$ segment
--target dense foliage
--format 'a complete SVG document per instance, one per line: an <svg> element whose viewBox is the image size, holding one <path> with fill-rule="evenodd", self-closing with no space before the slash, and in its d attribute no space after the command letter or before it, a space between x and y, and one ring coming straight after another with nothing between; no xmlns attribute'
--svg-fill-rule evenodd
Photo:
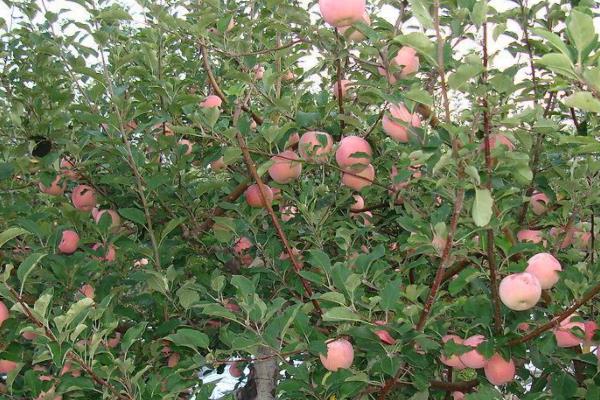
<svg viewBox="0 0 600 400"><path fill-rule="evenodd" d="M209 398L214 386L197 380L201 368L239 375L239 384L228 397L270 399L273 384L280 399L443 399L468 393L466 399L599 399L600 385L594 348L599 266L594 213L599 197L600 44L593 24L600 11L594 0L525 1L448 0L368 1L369 25L362 21L343 31L325 23L315 2L267 0L140 1L144 19L134 21L126 8L110 0L72 0L81 17L70 19L43 0L4 1L12 12L0 19L0 306L0 375L1 399L149 399ZM520 296L525 289L498 290L503 277L524 271L533 254L551 252L563 266L559 281L520 312L506 307L508 296ZM316 130L332 135L332 152L317 158L297 137ZM354 351L349 368L327 371L327 340ZM459 343L476 334L486 338L477 348L487 368L465 368L461 363L471 349ZM510 360L516 364L516 378L496 381L488 364ZM369 146L336 158L341 139L352 134L366 139ZM294 158L292 175L274 173L275 166L286 166ZM328 145L325 135L315 135L318 152ZM395 24L382 17L392 9L400 12ZM356 176L371 172L376 176L365 181ZM458 335L456 341L441 341L446 334ZM270 159L287 149L285 158Z"/></svg>

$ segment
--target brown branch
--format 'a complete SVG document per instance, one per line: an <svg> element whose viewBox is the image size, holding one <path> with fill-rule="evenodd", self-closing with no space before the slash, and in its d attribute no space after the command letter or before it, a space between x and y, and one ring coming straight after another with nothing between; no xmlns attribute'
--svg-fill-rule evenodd
<svg viewBox="0 0 600 400"><path fill-rule="evenodd" d="M438 381L430 381L430 387L434 389L445 391L457 391L466 392L470 391L474 388L479 384L479 379L474 379L469 381L448 382Z"/></svg>
<svg viewBox="0 0 600 400"><path fill-rule="evenodd" d="M336 66L336 71L337 81L336 85L339 114L340 126L340 131L342 135L345 128L345 122L343 119L344 114L345 114L343 102L344 100L342 95L343 91L343 83L342 85L343 74L341 62L341 58L338 57L335 62ZM339 35L337 29L334 29L337 40L339 44Z"/></svg>
<svg viewBox="0 0 600 400"><path fill-rule="evenodd" d="M299 44L307 43L306 39L295 39L285 44L276 46L277 47L265 49L252 52L238 53L233 53L227 52L217 47L211 47L216 51L222 54L232 58L237 58L257 55L261 55L279 51L295 46Z"/></svg>
<svg viewBox="0 0 600 400"><path fill-rule="evenodd" d="M490 276L490 281L494 314L494 329L497 334L501 333L502 329L500 302L498 288L498 283L496 262L495 255L495 238L494 231L491 227L486 230L487 239L486 244L487 257ZM491 122L490 109L487 94L487 87L482 101L483 105L484 141L484 145L487 176L486 187L490 193L492 192L493 166L493 160L491 156ZM487 86L488 80L488 69L489 65L488 50L488 25L486 20L483 24L483 37L482 41L483 55L483 66L484 68L482 76L483 84Z"/></svg>
<svg viewBox="0 0 600 400"><path fill-rule="evenodd" d="M581 299L576 301L568 308L562 312L557 314L548 322L538 327L527 334L518 338L512 340L507 343L508 346L514 346L525 343L536 338L541 334L557 326L572 314L580 307L592 299L598 294L600 293L600 283L598 283L589 290Z"/></svg>
<svg viewBox="0 0 600 400"><path fill-rule="evenodd" d="M228 100L224 93L217 82L211 67L210 64L207 48L203 43L199 45L201 51L203 62L204 67L207 73L210 84L216 95L221 99L224 104L228 104ZM246 112L250 114L252 118L256 123L260 125L263 123L263 119L255 113L248 108L245 104L242 104L241 109Z"/></svg>
<svg viewBox="0 0 600 400"><path fill-rule="evenodd" d="M198 231L194 232L195 235L198 235L206 231L212 227L215 222L212 217L218 217L224 215L225 211L221 206L217 206L204 218L204 222L199 225ZM232 192L225 197L221 202L233 202L243 195L249 184L249 183L246 179L234 188Z"/></svg>
<svg viewBox="0 0 600 400"><path fill-rule="evenodd" d="M304 288L306 295L310 297L314 307L318 314L322 316L322 310L318 301L313 298L313 292L309 282L300 275L302 267L295 255L280 224L278 219L270 203L267 201L266 186L257 171L245 141L239 129L235 134L242 152L243 157L249 172L259 188L259 191L266 209L272 221L276 231L287 253L296 273L300 279ZM233 118L235 124L243 103L241 103L237 108Z"/></svg>
<svg viewBox="0 0 600 400"><path fill-rule="evenodd" d="M449 102L446 83L444 64L444 40L441 34L440 23L440 0L434 0L433 12L434 14L434 21L437 43L437 71L440 78L441 89L446 122L449 122L451 118Z"/></svg>

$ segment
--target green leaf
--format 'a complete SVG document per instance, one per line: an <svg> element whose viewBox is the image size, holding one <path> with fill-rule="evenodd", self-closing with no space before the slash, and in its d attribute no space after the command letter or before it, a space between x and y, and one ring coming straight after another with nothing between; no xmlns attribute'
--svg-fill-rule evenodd
<svg viewBox="0 0 600 400"><path fill-rule="evenodd" d="M557 35L551 32L541 28L531 28L532 32L541 37L547 40L555 49L559 51L564 55L570 60L571 56L569 49L562 39Z"/></svg>
<svg viewBox="0 0 600 400"><path fill-rule="evenodd" d="M128 329L124 336L121 344L121 348L123 352L127 352L128 350L135 341L140 338L147 326L147 322L142 322Z"/></svg>
<svg viewBox="0 0 600 400"><path fill-rule="evenodd" d="M255 288L253 282L249 279L243 276L239 275L234 275L231 280L231 284L236 287L242 296L247 296L255 292Z"/></svg>
<svg viewBox="0 0 600 400"><path fill-rule="evenodd" d="M354 312L346 307L335 307L326 311L323 316L323 321L353 321L358 322L362 321L359 315Z"/></svg>
<svg viewBox="0 0 600 400"><path fill-rule="evenodd" d="M419 53L424 56L431 65L437 65L436 56L436 48L433 42L424 34L420 32L413 32L406 35L400 35L394 38L394 41L399 42L400 44L409 46L415 49Z"/></svg>
<svg viewBox="0 0 600 400"><path fill-rule="evenodd" d="M35 301L33 309L36 314L41 318L45 320L48 307L53 297L53 290L54 289L50 288Z"/></svg>
<svg viewBox="0 0 600 400"><path fill-rule="evenodd" d="M43 258L48 254L44 253L33 253L26 258L19 266L17 272L17 276L21 284L20 292L22 293L27 278L32 271L42 258Z"/></svg>
<svg viewBox="0 0 600 400"><path fill-rule="evenodd" d="M600 67L596 67L586 70L583 74L587 84L591 86L595 89L600 92Z"/></svg>
<svg viewBox="0 0 600 400"><path fill-rule="evenodd" d="M208 348L209 343L209 339L207 335L197 330L185 328L179 330L174 334L167 336L165 339L172 341L175 345L179 346L188 347L195 351L199 348Z"/></svg>
<svg viewBox="0 0 600 400"><path fill-rule="evenodd" d="M118 211L123 217L136 223L141 225L145 225L146 221L144 212L136 208L120 208Z"/></svg>
<svg viewBox="0 0 600 400"><path fill-rule="evenodd" d="M89 312L89 310L94 303L94 300L84 297L75 303L71 305L69 309L66 314L59 316L55 317L54 320L59 331L63 331L70 326L71 323L82 314Z"/></svg>
<svg viewBox="0 0 600 400"><path fill-rule="evenodd" d="M591 16L576 9L573 9L567 20L567 31L569 37L573 42L578 51L579 57L581 62L581 56L589 45L596 41L596 37L593 20Z"/></svg>
<svg viewBox="0 0 600 400"><path fill-rule="evenodd" d="M569 107L574 107L586 111L591 112L600 113L600 101L594 97L592 93L588 92L577 92L564 99L564 104Z"/></svg>
<svg viewBox="0 0 600 400"><path fill-rule="evenodd" d="M571 376L564 372L554 372L552 376L550 384L551 384L553 399L562 400L570 399L574 398L578 386L576 381Z"/></svg>
<svg viewBox="0 0 600 400"><path fill-rule="evenodd" d="M169 221L164 227L160 236L159 247L162 242L167 236L170 233L181 224L185 221L186 217L179 217L181 218L174 219Z"/></svg>
<svg viewBox="0 0 600 400"><path fill-rule="evenodd" d="M238 147L227 147L224 152L223 157L223 162L227 165L231 164L240 159L241 159L242 155L241 149Z"/></svg>
<svg viewBox="0 0 600 400"><path fill-rule="evenodd" d="M475 4L471 13L471 19L476 26L480 27L486 19L488 9L488 5L487 0L478 0Z"/></svg>
<svg viewBox="0 0 600 400"><path fill-rule="evenodd" d="M476 226L481 227L486 226L490 222L493 212L493 199L489 190L487 189L476 189L475 198L473 205L472 212L472 216Z"/></svg>
<svg viewBox="0 0 600 400"><path fill-rule="evenodd" d="M343 294L338 292L327 292L322 294L318 297L320 300L333 302L341 305L344 306L346 305L345 298Z"/></svg>
<svg viewBox="0 0 600 400"><path fill-rule="evenodd" d="M569 57L563 54L557 53L552 53L548 54L545 54L542 58L537 61L537 64L544 66L553 71L560 74L573 79L577 79L577 76L575 72L574 66Z"/></svg>
<svg viewBox="0 0 600 400"><path fill-rule="evenodd" d="M459 90L467 85L471 79L483 72L483 66L480 64L462 64L457 68L456 72L450 75L448 79L448 84L450 88L455 90Z"/></svg>
<svg viewBox="0 0 600 400"><path fill-rule="evenodd" d="M11 227L1 233L0 234L0 247L1 247L6 243L11 240L19 236L24 234L29 233L29 231L25 229L18 227Z"/></svg>
<svg viewBox="0 0 600 400"><path fill-rule="evenodd" d="M433 99L431 95L426 91L422 89L417 87L412 87L409 91L405 93L405 97L418 103L419 103L431 106L433 105Z"/></svg>
<svg viewBox="0 0 600 400"><path fill-rule="evenodd" d="M421 24L425 28L430 29L434 29L433 20L429 12L429 9L431 5L431 1L425 0L409 0L413 14Z"/></svg>

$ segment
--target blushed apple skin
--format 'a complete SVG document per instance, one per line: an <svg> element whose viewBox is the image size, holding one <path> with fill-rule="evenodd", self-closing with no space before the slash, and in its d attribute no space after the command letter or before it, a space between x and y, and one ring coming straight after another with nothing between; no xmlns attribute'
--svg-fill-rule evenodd
<svg viewBox="0 0 600 400"><path fill-rule="evenodd" d="M474 348L486 340L484 336L480 335L475 335L468 338L463 341L463 345L473 347L474 349L470 351L464 353L459 356L460 361L467 367L476 369L484 367L486 363L485 357Z"/></svg>
<svg viewBox="0 0 600 400"><path fill-rule="evenodd" d="M466 368L467 367L463 364L458 355L455 354L448 357L442 354L440 356L440 361L445 365L455 368L459 370ZM447 343L448 341L452 341L457 344L463 344L463 340L459 336L455 335L446 335L442 337L442 343Z"/></svg>
<svg viewBox="0 0 600 400"><path fill-rule="evenodd" d="M338 98L340 86L341 86L341 92L342 98L346 98L347 91L349 87L351 87L353 82L349 80L343 80L339 81L336 81L332 87L332 91L334 98Z"/></svg>
<svg viewBox="0 0 600 400"><path fill-rule="evenodd" d="M72 254L77 250L80 238L76 232L72 230L65 230L62 234L61 240L58 246L59 251L64 254Z"/></svg>
<svg viewBox="0 0 600 400"><path fill-rule="evenodd" d="M375 169L370 163L365 169L359 172L354 172L350 173L346 172L342 173L342 184L356 191L360 191L364 188L370 186L373 182L375 178Z"/></svg>
<svg viewBox="0 0 600 400"><path fill-rule="evenodd" d="M74 207L82 211L89 212L96 206L96 196L95 191L92 187L85 185L79 185L74 188L71 196Z"/></svg>
<svg viewBox="0 0 600 400"><path fill-rule="evenodd" d="M543 240L542 231L536 230L522 230L517 233L517 238L519 242L530 242L536 244L541 243Z"/></svg>
<svg viewBox="0 0 600 400"><path fill-rule="evenodd" d="M369 143L363 138L356 136L347 136L341 140L335 154L336 161L339 167L343 170L347 170L356 172L364 170L370 164L372 156L372 149ZM358 153L363 153L367 155L358 157Z"/></svg>
<svg viewBox="0 0 600 400"><path fill-rule="evenodd" d="M300 159L294 151L287 150L271 158L273 165L268 169L269 174L274 181L281 184L287 184L299 178L302 172L302 163L298 160Z"/></svg>
<svg viewBox="0 0 600 400"><path fill-rule="evenodd" d="M265 193L265 201L263 201L262 194L258 185L259 184L253 184L246 189L245 194L245 198L248 205L253 208L266 208L267 204L271 204L273 200L273 192L269 186L264 185Z"/></svg>
<svg viewBox="0 0 600 400"><path fill-rule="evenodd" d="M553 288L560 279L559 272L563 270L560 263L551 253L539 253L529 258L526 272L530 273L537 277L542 288L546 290Z"/></svg>
<svg viewBox="0 0 600 400"><path fill-rule="evenodd" d="M463 392L455 391L452 393L453 399L454 400L464 400L465 394Z"/></svg>
<svg viewBox="0 0 600 400"><path fill-rule="evenodd" d="M335 372L339 369L348 369L352 364L354 356L354 351L351 343L344 339L337 339L327 342L327 355L325 356L321 354L320 359L323 365L327 370Z"/></svg>
<svg viewBox="0 0 600 400"><path fill-rule="evenodd" d="M15 362L8 360L0 360L0 374L7 374L9 373L17 367L17 365Z"/></svg>
<svg viewBox="0 0 600 400"><path fill-rule="evenodd" d="M487 362L487 363L484 367L484 373L489 382L494 385L503 385L514 380L516 369L515 365L512 359L506 361L499 353L495 353Z"/></svg>
<svg viewBox="0 0 600 400"><path fill-rule="evenodd" d="M366 9L366 0L319 0L319 6L320 12L325 22L335 27L342 27L351 25L361 19L365 13Z"/></svg>
<svg viewBox="0 0 600 400"><path fill-rule="evenodd" d="M9 309L7 307L4 303L5 302L0 301L0 328L4 322L8 319L9 319L10 315Z"/></svg>
<svg viewBox="0 0 600 400"><path fill-rule="evenodd" d="M382 126L385 133L397 142L404 143L408 143L409 137L408 126L417 127L421 127L421 118L416 114L410 113L404 104L399 103L397 104L391 104L389 108L389 113L391 117L386 113L384 115L382 121ZM403 122L407 125L403 125L393 119L396 119Z"/></svg>
<svg viewBox="0 0 600 400"><path fill-rule="evenodd" d="M315 131L310 131L303 134L298 143L298 150L300 155L304 160L313 162L322 163L326 162L333 147L333 139L328 133ZM321 144L320 138L324 140L326 144Z"/></svg>
<svg viewBox="0 0 600 400"><path fill-rule="evenodd" d="M209 95L200 103L200 107L203 108L217 108L221 106L222 104L222 100L219 96L215 95Z"/></svg>
<svg viewBox="0 0 600 400"><path fill-rule="evenodd" d="M499 297L505 306L512 310L518 311L522 311L530 309L535 306L541 297L542 289L541 285L536 276L528 272L523 272L509 275L500 281L499 290Z"/></svg>
<svg viewBox="0 0 600 400"><path fill-rule="evenodd" d="M39 186L40 191L46 194L53 196L59 196L63 194L66 188L66 181L61 175L57 175L49 187L45 187L40 181Z"/></svg>
<svg viewBox="0 0 600 400"><path fill-rule="evenodd" d="M186 139L182 139L178 141L178 145L181 146L185 146L186 148L184 155L191 155L193 151L193 144L190 140Z"/></svg>
<svg viewBox="0 0 600 400"><path fill-rule="evenodd" d="M250 239L246 237L241 237L234 245L233 250L235 254L240 255L244 253L247 250L251 249L253 245Z"/></svg>
<svg viewBox="0 0 600 400"><path fill-rule="evenodd" d="M548 196L544 193L540 192L535 192L530 199L530 204L532 211L535 215L541 215L545 213L547 209L547 205L550 200Z"/></svg>
<svg viewBox="0 0 600 400"><path fill-rule="evenodd" d="M116 250L114 246L115 245L110 244L107 250L107 247L102 245L101 243L96 243L92 248L92 250L97 250L101 248L103 248L105 252L105 255L97 258L102 261L112 262L116 260Z"/></svg>
<svg viewBox="0 0 600 400"><path fill-rule="evenodd" d="M362 32L355 28L351 26L346 26L338 28L339 33L344 36L348 40L354 42L358 42L364 40L366 36ZM362 17L360 21L369 26L371 25L371 20L367 12L365 12Z"/></svg>
<svg viewBox="0 0 600 400"><path fill-rule="evenodd" d="M571 322L572 315L567 318L560 323L558 327L554 329L554 333L558 348L559 347L564 348L578 346L585 340L577 336L570 331L574 328L578 328L585 333L585 326L584 322L576 322L578 321Z"/></svg>

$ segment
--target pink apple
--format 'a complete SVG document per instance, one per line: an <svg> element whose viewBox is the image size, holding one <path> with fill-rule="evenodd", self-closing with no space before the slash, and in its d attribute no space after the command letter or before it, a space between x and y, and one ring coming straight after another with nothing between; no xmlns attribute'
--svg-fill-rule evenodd
<svg viewBox="0 0 600 400"><path fill-rule="evenodd" d="M333 139L328 133L315 131L309 131L302 135L298 144L298 150L302 158L307 161L322 163L326 162L333 147Z"/></svg>
<svg viewBox="0 0 600 400"><path fill-rule="evenodd" d="M323 365L327 370L335 372L339 369L347 369L352 365L354 354L353 348L351 343L344 339L337 339L335 340L331 340L327 342L327 355L325 356L321 354L320 359Z"/></svg>
<svg viewBox="0 0 600 400"><path fill-rule="evenodd" d="M120 332L116 332L114 337L107 340L106 346L111 349L117 347L120 342L121 338L121 334Z"/></svg>
<svg viewBox="0 0 600 400"><path fill-rule="evenodd" d="M7 307L1 300L0 302L0 327L8 318L9 320L10 314L9 310Z"/></svg>
<svg viewBox="0 0 600 400"><path fill-rule="evenodd" d="M74 207L82 211L90 212L94 208L96 204L96 196L95 191L92 187L85 185L79 185L74 188L71 196Z"/></svg>
<svg viewBox="0 0 600 400"><path fill-rule="evenodd" d="M296 76L293 71L289 70L282 76L282 81L287 82L288 82L292 81L296 79Z"/></svg>
<svg viewBox="0 0 600 400"><path fill-rule="evenodd" d="M287 140L285 146L286 149L292 149L297 146L300 140L300 136L299 133L295 132L290 135Z"/></svg>
<svg viewBox="0 0 600 400"><path fill-rule="evenodd" d="M501 146L505 147L511 151L515 149L515 145L505 135L499 134L492 134L489 138L491 151ZM480 148L483 150L485 147L485 141L481 143Z"/></svg>
<svg viewBox="0 0 600 400"><path fill-rule="evenodd" d="M478 346L486 340L484 336L480 335L475 335L468 338L463 341L463 345L475 348L474 349L464 353L459 356L460 361L467 367L476 369L484 367L487 361L483 355L475 349Z"/></svg>
<svg viewBox="0 0 600 400"><path fill-rule="evenodd" d="M215 95L209 95L200 103L200 107L203 108L217 108L221 106L222 104L222 100L219 96Z"/></svg>
<svg viewBox="0 0 600 400"><path fill-rule="evenodd" d="M59 251L64 254L72 254L77 250L80 238L76 232L72 230L66 230L62 232L61 240L58 246Z"/></svg>
<svg viewBox="0 0 600 400"><path fill-rule="evenodd" d="M571 322L571 319L576 315L571 315L560 323L558 327L554 329L555 338L557 342L557 347L570 347L579 346L583 342L583 338L571 332L578 330L577 329L581 330L580 334L585 335L585 326L584 322Z"/></svg>
<svg viewBox="0 0 600 400"><path fill-rule="evenodd" d="M362 18L366 11L366 0L319 0L319 4L320 12L325 22L335 27L342 27L351 25Z"/></svg>
<svg viewBox="0 0 600 400"><path fill-rule="evenodd" d="M242 376L242 371L239 369L238 364L237 362L232 362L234 363L231 363L228 369L230 375L235 378L238 378Z"/></svg>
<svg viewBox="0 0 600 400"><path fill-rule="evenodd" d="M181 146L185 146L186 150L185 149L184 155L191 155L193 151L193 144L190 140L186 139L182 139L178 141L178 145Z"/></svg>
<svg viewBox="0 0 600 400"><path fill-rule="evenodd" d="M264 201L258 184L253 184L246 189L245 194L245 198L248 205L253 208L264 208L271 204L273 200L273 193L270 187L264 184L265 197Z"/></svg>
<svg viewBox="0 0 600 400"><path fill-rule="evenodd" d="M257 80L262 80L264 76L265 68L259 64L256 64L252 70L254 73L254 78Z"/></svg>
<svg viewBox="0 0 600 400"><path fill-rule="evenodd" d="M251 249L253 245L250 239L246 237L241 237L241 238L237 240L235 244L234 243L233 251L236 255L240 255Z"/></svg>
<svg viewBox="0 0 600 400"><path fill-rule="evenodd" d="M61 175L57 175L49 187L45 187L40 181L39 186L40 191L46 194L53 196L59 196L63 194L66 188L66 182Z"/></svg>
<svg viewBox="0 0 600 400"><path fill-rule="evenodd" d="M525 332L529 330L529 323L523 322L522 322L517 325L517 330L523 332Z"/></svg>
<svg viewBox="0 0 600 400"><path fill-rule="evenodd" d="M453 391L452 394L453 400L464 400L465 396L466 395L462 392L458 391Z"/></svg>
<svg viewBox="0 0 600 400"><path fill-rule="evenodd" d="M514 380L516 369L515 365L512 359L506 360L498 353L495 353L488 361L484 368L485 375L489 382L494 385L503 385Z"/></svg>
<svg viewBox="0 0 600 400"><path fill-rule="evenodd" d="M535 215L541 215L546 212L547 206L550 200L548 196L544 193L540 192L534 192L530 198L530 205L532 210Z"/></svg>
<svg viewBox="0 0 600 400"><path fill-rule="evenodd" d="M167 361L167 365L169 368L173 368L176 367L179 362L180 358L180 354L178 353L174 353L170 355Z"/></svg>
<svg viewBox="0 0 600 400"><path fill-rule="evenodd" d="M560 262L555 257L549 253L538 253L529 259L526 271L537 277L541 285L542 289L550 289L559 281L559 273L562 269Z"/></svg>
<svg viewBox="0 0 600 400"><path fill-rule="evenodd" d="M110 226L112 231L115 232L119 230L121 223L121 219L118 213L114 210L110 209L100 210L96 208L92 208L92 216L97 225L105 214L106 214L110 217L111 221L111 225Z"/></svg>
<svg viewBox="0 0 600 400"><path fill-rule="evenodd" d="M353 197L355 201L351 207L350 206L351 211L357 211L362 209L365 207L365 203L363 197L355 194Z"/></svg>
<svg viewBox="0 0 600 400"><path fill-rule="evenodd" d="M597 342L593 339L597 330L598 330L598 324L594 321L587 321L585 322L584 323L585 339L585 343L588 347L589 346L597 344Z"/></svg>
<svg viewBox="0 0 600 400"><path fill-rule="evenodd" d="M358 29L354 26L346 26L338 28L339 33L345 37L348 41L358 42L364 40L365 38L364 34ZM360 21L366 25L370 25L371 21L369 15L365 12Z"/></svg>
<svg viewBox="0 0 600 400"><path fill-rule="evenodd" d="M24 331L26 332L22 332L22 334L21 334L24 339L31 341L37 338L37 334L35 332L29 331Z"/></svg>
<svg viewBox="0 0 600 400"><path fill-rule="evenodd" d="M8 360L0 360L0 374L7 374L14 370L17 366L16 362L15 362Z"/></svg>
<svg viewBox="0 0 600 400"><path fill-rule="evenodd" d="M410 47L404 46L399 49L399 50L396 56L391 60L390 65L391 69L399 69L399 74L401 78L405 78L412 74L418 72L420 65L419 58L415 49Z"/></svg>
<svg viewBox="0 0 600 400"><path fill-rule="evenodd" d="M110 244L107 250L106 246L105 246L100 243L97 243L93 245L92 250L99 250L104 251L104 256L96 258L99 260L102 261L112 262L116 260L116 250L114 246L115 245Z"/></svg>
<svg viewBox="0 0 600 400"><path fill-rule="evenodd" d="M273 163L268 171L272 179L276 182L282 184L287 184L299 178L302 171L302 164L297 154L291 150L286 150L270 159L274 162Z"/></svg>
<svg viewBox="0 0 600 400"><path fill-rule="evenodd" d="M541 297L542 287L537 277L529 272L510 274L500 282L499 289L499 295L501 300L510 310L520 311L527 310L535 306Z"/></svg>
<svg viewBox="0 0 600 400"><path fill-rule="evenodd" d="M210 165L212 170L217 171L218 171L222 170L226 168L226 164L224 163L224 159L225 158L221 157L219 159L212 162L211 163Z"/></svg>
<svg viewBox="0 0 600 400"><path fill-rule="evenodd" d="M440 361L444 364L451 367L455 368L459 370L466 368L467 367L463 364L458 355L455 354L448 357L441 353L440 357ZM459 336L450 334L452 335L446 335L442 337L442 343L446 343L450 341L454 342L456 344L463 344L463 340Z"/></svg>
<svg viewBox="0 0 600 400"><path fill-rule="evenodd" d="M338 98L339 91L341 88L342 98L346 98L347 90L353 86L353 82L349 80L341 80L341 84L340 81L336 81L332 87L332 91L334 98Z"/></svg>
<svg viewBox="0 0 600 400"><path fill-rule="evenodd" d="M73 180L76 180L80 178L80 174L75 170L75 163L67 158L62 158L60 162L60 165L61 173L63 176Z"/></svg>
<svg viewBox="0 0 600 400"><path fill-rule="evenodd" d="M90 285L88 284L84 284L78 291L86 297L92 299L94 298L95 292L94 288Z"/></svg>
<svg viewBox="0 0 600 400"><path fill-rule="evenodd" d="M336 162L341 169L345 171L352 171L356 172L364 170L370 164L372 156L372 150L370 144L363 138L356 136L345 136L340 142L335 154Z"/></svg>
<svg viewBox="0 0 600 400"><path fill-rule="evenodd" d="M342 173L342 184L354 190L359 191L368 186L372 185L375 178L375 169L370 163L366 168L361 171L357 172L346 172Z"/></svg>
<svg viewBox="0 0 600 400"><path fill-rule="evenodd" d="M401 143L407 143L409 140L409 133L408 128L409 126L416 127L421 127L421 118L416 114L411 114L403 103L391 104L389 108L390 117L387 113L383 115L382 124L384 132L393 139Z"/></svg>
<svg viewBox="0 0 600 400"><path fill-rule="evenodd" d="M571 227L566 233L564 228L552 227L549 232L552 237L556 239L561 241L560 245L560 249L564 249L573 244L575 237L576 230L575 227Z"/></svg>
<svg viewBox="0 0 600 400"><path fill-rule="evenodd" d="M519 242L530 242L536 244L541 243L543 240L542 231L536 230L522 230L517 233L517 238Z"/></svg>
<svg viewBox="0 0 600 400"><path fill-rule="evenodd" d="M298 210L296 207L292 206L284 206L280 209L281 213L281 218L284 222L288 222L292 219L295 218L296 214L298 214Z"/></svg>

